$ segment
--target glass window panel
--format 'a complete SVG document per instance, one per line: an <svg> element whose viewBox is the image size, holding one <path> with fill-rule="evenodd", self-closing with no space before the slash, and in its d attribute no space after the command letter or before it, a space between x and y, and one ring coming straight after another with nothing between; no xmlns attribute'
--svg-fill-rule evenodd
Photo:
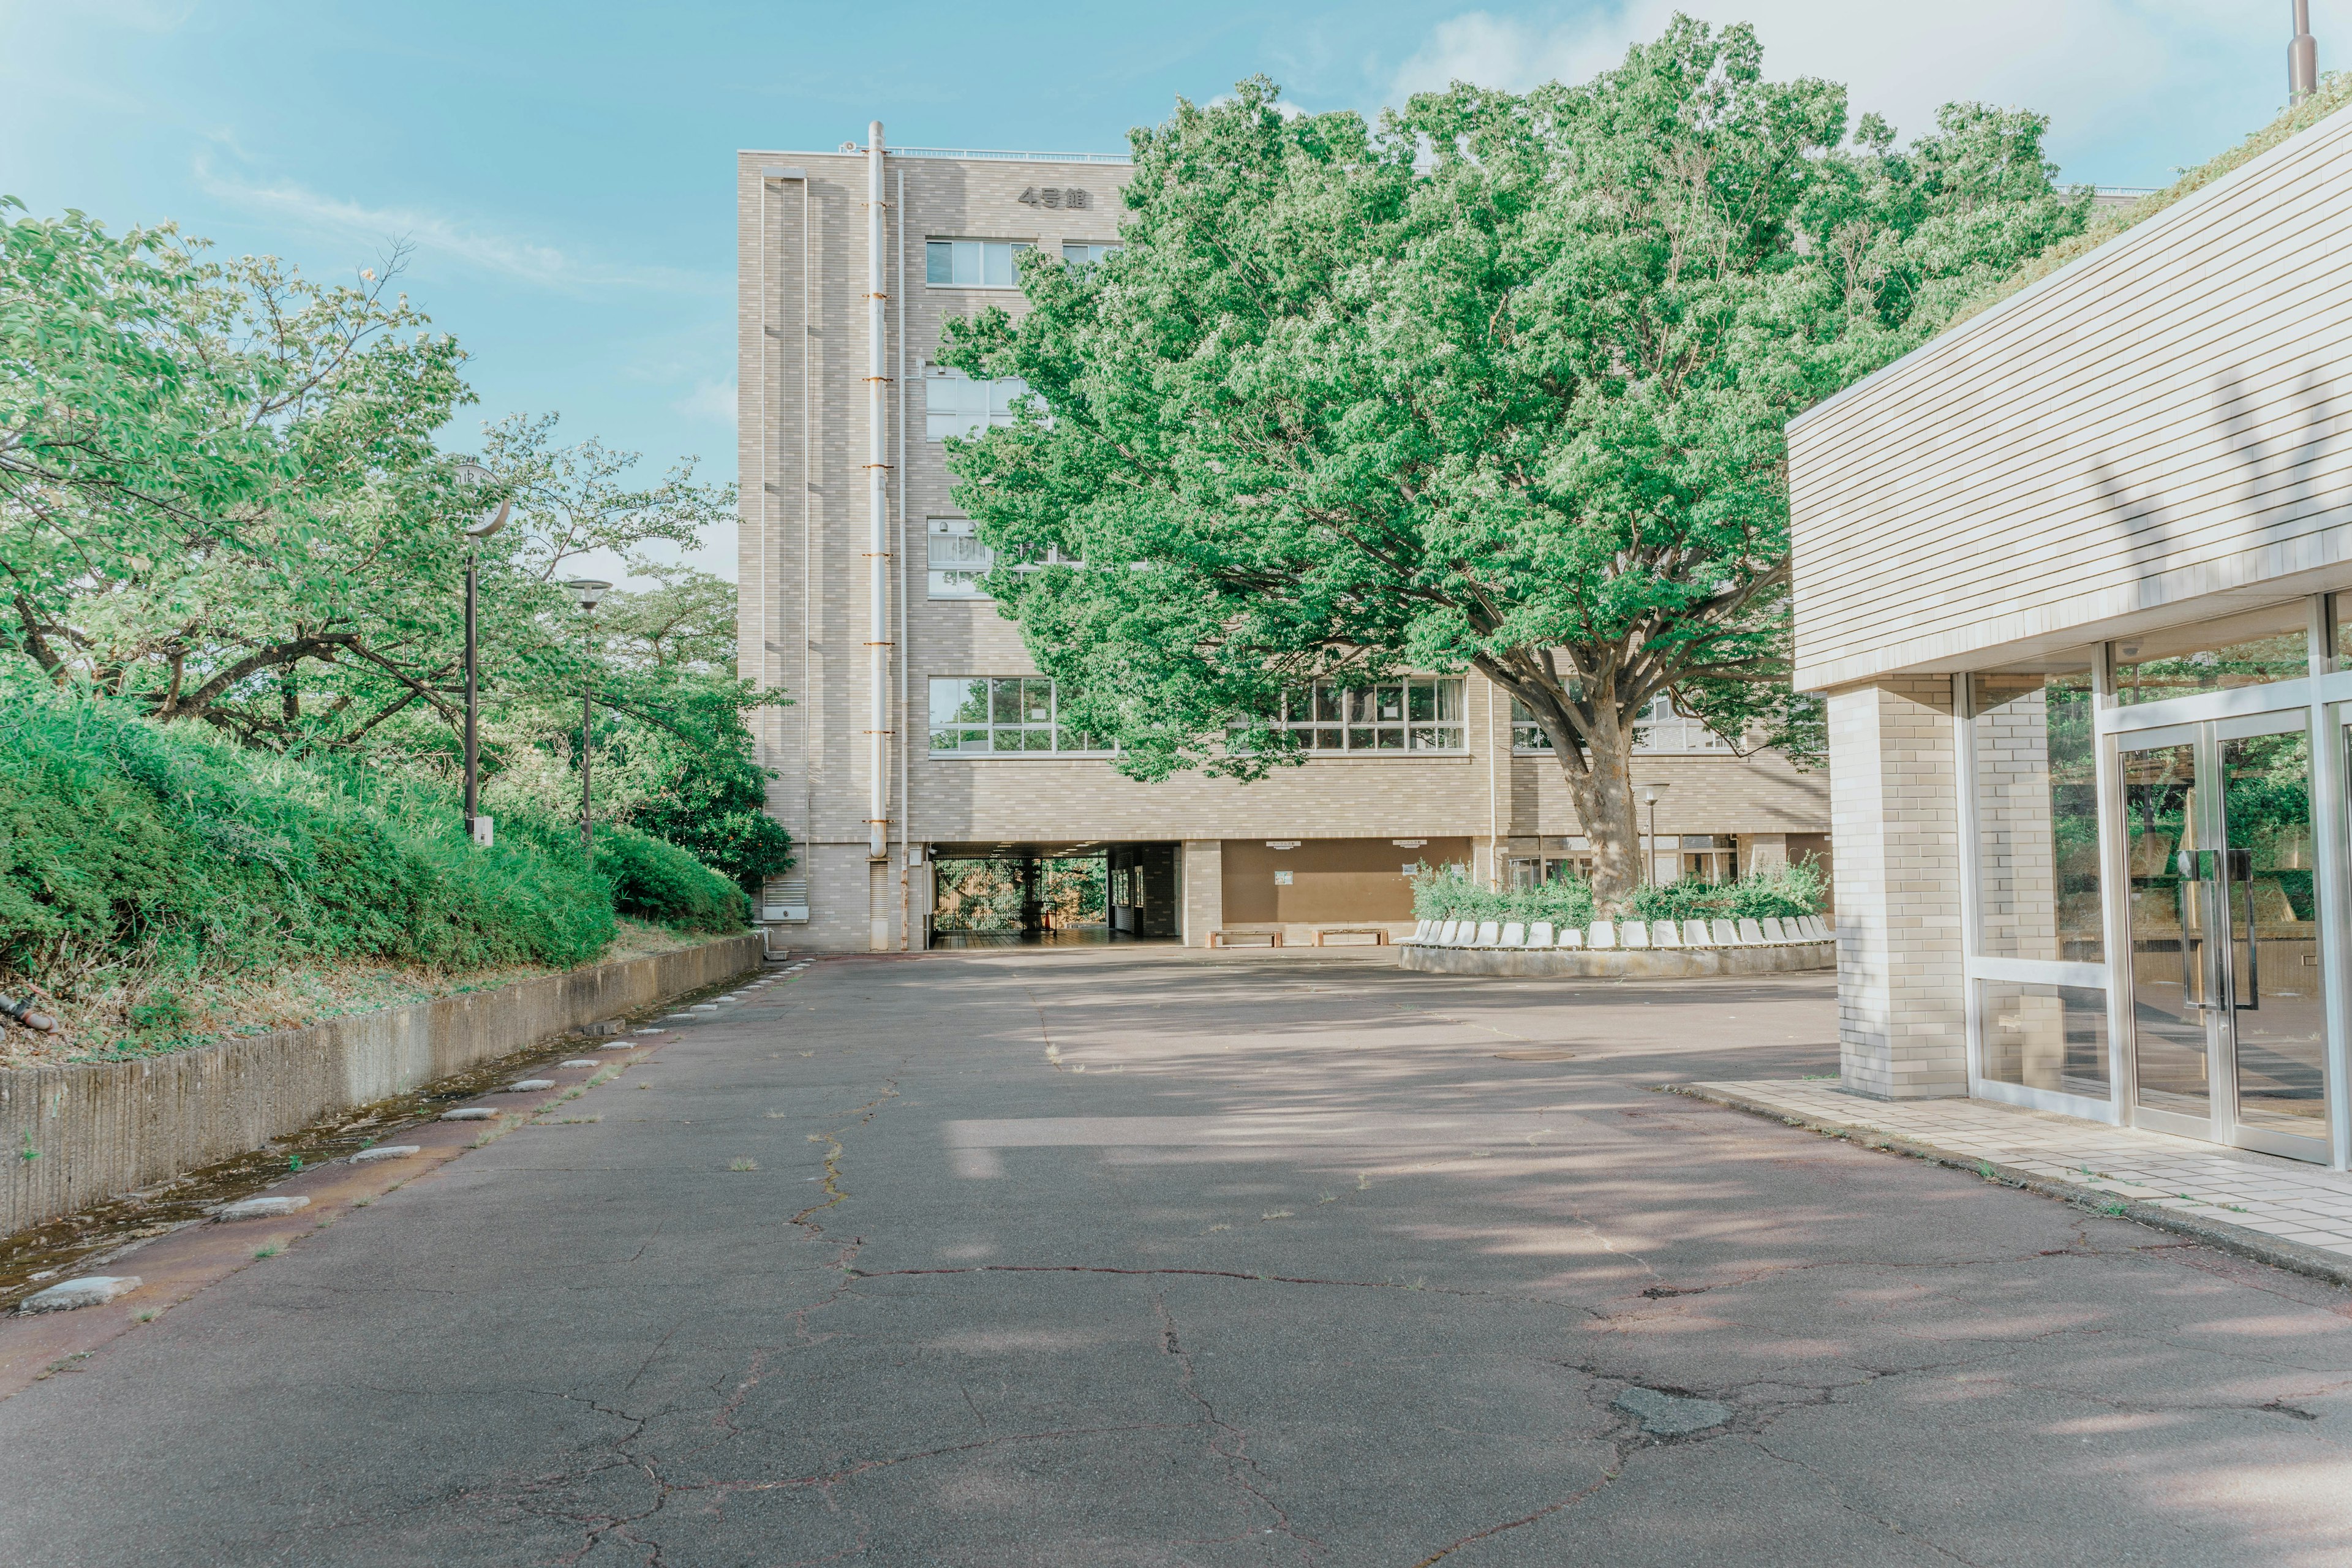
<svg viewBox="0 0 2352 1568"><path fill-rule="evenodd" d="M972 523L967 520L932 519L929 521L927 572L930 599L974 599L986 597L978 579L993 565L993 554L974 537Z"/></svg>
<svg viewBox="0 0 2352 1568"><path fill-rule="evenodd" d="M2105 993L2095 989L1995 981L1979 981L1983 1077L2000 1083L2104 1099L2109 1094L2109 1057Z"/></svg>
<svg viewBox="0 0 2352 1568"><path fill-rule="evenodd" d="M1437 749L1458 751L1465 749L1465 731L1461 727L1440 726L1434 732Z"/></svg>
<svg viewBox="0 0 2352 1568"><path fill-rule="evenodd" d="M1436 699L1435 716L1441 720L1459 721L1465 717L1463 703L1463 682L1457 679L1444 679L1433 683Z"/></svg>
<svg viewBox="0 0 2352 1568"><path fill-rule="evenodd" d="M987 717L987 689L985 680L960 678L933 678L929 682L930 721L934 727L985 721Z"/></svg>
<svg viewBox="0 0 2352 1568"><path fill-rule="evenodd" d="M991 721L997 725L1018 725L1023 720L1022 690L1024 683L1017 678L997 678L991 680L992 709Z"/></svg>
<svg viewBox="0 0 2352 1568"><path fill-rule="evenodd" d="M2117 640L2113 644L2117 700L2128 704L2301 678L2308 675L2308 601L2298 599L2264 608L2186 626L2167 628Z"/></svg>
<svg viewBox="0 0 2352 1568"><path fill-rule="evenodd" d="M985 286L1008 287L1015 281L1011 245L988 245L983 247L983 275L981 280Z"/></svg>
<svg viewBox="0 0 2352 1568"><path fill-rule="evenodd" d="M966 752L983 752L989 750L989 731L985 730L965 730L959 732L960 740L956 750Z"/></svg>
<svg viewBox="0 0 2352 1568"><path fill-rule="evenodd" d="M1024 682L1025 721L1032 723L1049 722L1052 719L1053 683L1048 679L1030 679Z"/></svg>
<svg viewBox="0 0 2352 1568"><path fill-rule="evenodd" d="M1431 682L1413 682L1408 686L1408 718L1412 721L1425 721L1435 718L1436 685Z"/></svg>
<svg viewBox="0 0 2352 1568"><path fill-rule="evenodd" d="M1024 749L1030 752L1048 752L1054 750L1055 730L1049 725L1029 727L1021 732L1024 738Z"/></svg>
<svg viewBox="0 0 2352 1568"><path fill-rule="evenodd" d="M1410 750L1432 750L1437 747L1436 731L1433 726L1414 725L1408 731Z"/></svg>
<svg viewBox="0 0 2352 1568"><path fill-rule="evenodd" d="M2227 888L2231 979L2239 1120L2251 1125L2325 1140L2325 1026L2317 931L2310 795L2310 750L2305 731L2227 739L2221 745L2225 836L2228 847Z"/></svg>
<svg viewBox="0 0 2352 1568"><path fill-rule="evenodd" d="M2091 649L2035 661L2046 668L1985 672L1969 677L1975 761L1976 874L1979 891L1979 952L1994 956L2092 963L2105 962L2095 770Z"/></svg>
<svg viewBox="0 0 2352 1568"><path fill-rule="evenodd" d="M926 284L942 286L952 285L954 279L953 246L949 242L932 241L926 244Z"/></svg>
<svg viewBox="0 0 2352 1568"><path fill-rule="evenodd" d="M1404 718L1403 702L1403 687L1394 685L1384 685L1376 688L1377 700L1377 721L1387 723L1402 721Z"/></svg>
<svg viewBox="0 0 2352 1568"><path fill-rule="evenodd" d="M1338 727L1324 727L1312 731L1315 737L1313 743L1316 749L1339 750L1344 749L1344 731Z"/></svg>
<svg viewBox="0 0 2352 1568"><path fill-rule="evenodd" d="M1317 683L1314 689L1314 706L1312 717L1320 721L1338 721L1345 719L1345 706L1344 694L1339 688L1330 683Z"/></svg>
<svg viewBox="0 0 2352 1568"><path fill-rule="evenodd" d="M1358 728L1348 730L1347 750L1373 750L1373 730Z"/></svg>
<svg viewBox="0 0 2352 1568"><path fill-rule="evenodd" d="M1401 727L1381 727L1374 731L1377 737L1377 750L1405 750L1406 731Z"/></svg>

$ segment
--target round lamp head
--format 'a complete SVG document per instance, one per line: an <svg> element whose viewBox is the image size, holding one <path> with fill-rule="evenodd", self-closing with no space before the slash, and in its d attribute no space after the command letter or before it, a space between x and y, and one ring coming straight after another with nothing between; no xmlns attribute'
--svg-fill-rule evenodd
<svg viewBox="0 0 2352 1568"><path fill-rule="evenodd" d="M613 586L610 582L585 578L568 581L565 585L573 595L580 609L584 613L592 613Z"/></svg>
<svg viewBox="0 0 2352 1568"><path fill-rule="evenodd" d="M484 508L475 521L467 524L463 531L467 537L476 540L487 539L500 530L509 519L512 502L510 497L501 500L495 509ZM468 458L460 460L456 468L457 482L464 489L476 489L492 483L496 476L488 468L477 461Z"/></svg>

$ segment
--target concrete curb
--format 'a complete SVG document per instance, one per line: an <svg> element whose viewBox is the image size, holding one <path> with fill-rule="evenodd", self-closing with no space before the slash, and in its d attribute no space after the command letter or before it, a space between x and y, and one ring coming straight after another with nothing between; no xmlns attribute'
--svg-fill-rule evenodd
<svg viewBox="0 0 2352 1568"><path fill-rule="evenodd" d="M1736 976L1835 970L1835 943L1825 942L1761 946L1696 949L1464 949L1406 942L1399 947L1398 968L1424 973L1523 977L1573 977L1634 980Z"/></svg>
<svg viewBox="0 0 2352 1568"><path fill-rule="evenodd" d="M8 1235L262 1146L342 1109L383 1100L608 1018L646 1008L761 967L765 939L752 933L328 1021L302 1028L220 1041L184 1052L128 1061L0 1071L0 1235Z"/></svg>
<svg viewBox="0 0 2352 1568"><path fill-rule="evenodd" d="M2160 1205L2122 1198L2086 1185L2067 1182L1877 1131L1860 1123L1845 1123L1798 1114L1747 1096L1696 1085L1673 1085L1668 1091L1842 1139L1870 1148L1918 1159L1985 1177L2109 1217L2124 1218L2193 1239L2235 1255L2342 1287L2352 1287L2352 1261L2325 1250Z"/></svg>

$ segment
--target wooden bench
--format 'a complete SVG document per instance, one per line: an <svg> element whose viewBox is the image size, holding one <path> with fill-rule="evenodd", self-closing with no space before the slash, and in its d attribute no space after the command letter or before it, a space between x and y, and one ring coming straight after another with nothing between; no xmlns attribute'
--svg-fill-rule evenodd
<svg viewBox="0 0 2352 1568"><path fill-rule="evenodd" d="M1281 931L1220 931L1210 932L1209 944L1212 948L1234 946L1237 942L1246 945L1264 945L1278 948L1283 945Z"/></svg>
<svg viewBox="0 0 2352 1568"><path fill-rule="evenodd" d="M1332 936L1370 936L1373 940L1369 945L1386 945L1390 932L1383 927L1355 927L1324 928L1318 927L1313 933L1314 945L1319 947L1327 945L1326 939Z"/></svg>

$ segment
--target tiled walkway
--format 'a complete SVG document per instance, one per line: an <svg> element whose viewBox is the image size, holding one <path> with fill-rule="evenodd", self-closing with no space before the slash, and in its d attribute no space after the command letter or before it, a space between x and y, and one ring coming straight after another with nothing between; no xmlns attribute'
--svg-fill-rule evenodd
<svg viewBox="0 0 2352 1568"><path fill-rule="evenodd" d="M1958 1099L1885 1102L1844 1093L1825 1080L1751 1080L1693 1084L1688 1093L1822 1130L1874 1135L1962 1166L1988 1165L2000 1175L2074 1201L2126 1205L2131 1215L2214 1240L2270 1261L2352 1283L2352 1176L2292 1160L1986 1101Z"/></svg>

